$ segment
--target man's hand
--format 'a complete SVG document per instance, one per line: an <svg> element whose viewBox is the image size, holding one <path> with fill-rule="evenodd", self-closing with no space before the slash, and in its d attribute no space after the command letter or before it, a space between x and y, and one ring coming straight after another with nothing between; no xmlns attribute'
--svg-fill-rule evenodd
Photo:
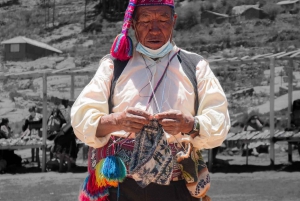
<svg viewBox="0 0 300 201"><path fill-rule="evenodd" d="M190 132L193 128L194 124L194 119L192 115L186 115L181 112L182 111L176 110L168 110L170 111L163 112L155 115L154 118L156 118L162 126L165 132L169 133L167 134L175 135L179 133L179 132L186 133Z"/></svg>
<svg viewBox="0 0 300 201"><path fill-rule="evenodd" d="M113 119L113 124L117 125L120 129L121 130L123 130L127 132L137 132L141 131L144 126L145 125L149 124L151 119L152 119L152 115L146 111L139 109L131 107L130 107L124 111L119 113L115 113L111 114Z"/></svg>

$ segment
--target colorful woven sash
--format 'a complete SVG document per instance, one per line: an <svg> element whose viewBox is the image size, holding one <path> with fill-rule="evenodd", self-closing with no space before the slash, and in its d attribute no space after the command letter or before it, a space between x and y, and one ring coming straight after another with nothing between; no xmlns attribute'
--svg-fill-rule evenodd
<svg viewBox="0 0 300 201"><path fill-rule="evenodd" d="M193 197L204 197L210 186L210 180L209 173L202 157L200 151L192 150L188 157L178 162L176 154L184 150L178 148L176 144L169 145L161 127L157 123L156 121L152 121L151 124L143 128L141 132L136 134L136 139L126 139L117 144L112 144L116 140L113 136L110 141L103 147L96 149L90 148L88 156L88 170L89 174L82 186L79 197L79 201L108 201L109 187L118 187L118 183L123 181L127 175L135 179L140 186L144 187L152 182L164 185L168 185L172 178L180 176L186 179L187 187Z"/></svg>

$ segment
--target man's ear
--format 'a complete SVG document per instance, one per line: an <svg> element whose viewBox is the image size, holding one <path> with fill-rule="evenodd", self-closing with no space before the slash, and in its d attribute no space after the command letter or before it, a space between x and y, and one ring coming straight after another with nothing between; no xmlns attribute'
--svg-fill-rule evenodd
<svg viewBox="0 0 300 201"><path fill-rule="evenodd" d="M177 20L178 15L175 13L174 12L173 21L173 26L174 28Z"/></svg>
<svg viewBox="0 0 300 201"><path fill-rule="evenodd" d="M174 28L175 30L175 26L177 19L177 15L178 14L174 13L173 20L173 25L172 32L170 38L170 42L172 42L173 34Z"/></svg>
<svg viewBox="0 0 300 201"><path fill-rule="evenodd" d="M131 27L134 31L135 29L135 25L133 20L131 18L131 23L130 21L131 25Z"/></svg>

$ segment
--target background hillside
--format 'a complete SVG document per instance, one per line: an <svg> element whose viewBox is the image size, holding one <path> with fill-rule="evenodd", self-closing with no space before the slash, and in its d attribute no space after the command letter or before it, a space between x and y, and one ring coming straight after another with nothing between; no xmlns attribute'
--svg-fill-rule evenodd
<svg viewBox="0 0 300 201"><path fill-rule="evenodd" d="M52 69L60 69L68 67L81 69L86 68L97 68L99 60L109 52L112 42L121 29L123 15L128 1L116 0L0 0L0 42L18 36L24 36L50 45L64 52L58 56L43 58L34 61L12 62L4 62L0 56L0 73L31 72ZM195 52L209 58L252 56L258 54L275 53L300 48L300 13L298 7L290 12L286 12L276 4L280 0L186 0L184 1L176 1L176 10L178 17L176 28L174 32L174 40L179 47ZM261 105L268 101L268 77L263 73L270 68L268 63L253 63L240 66L224 66L220 69L214 71L218 77L230 101L230 109L231 115L247 112L249 108ZM11 118L13 122L22 121L28 114L27 109L29 105L40 104L41 97L42 81L40 77L35 79L17 80L0 80L1 99L0 104L0 117L5 116ZM61 77L52 77L48 79L48 95L53 97L70 98L70 76ZM232 15L232 10L235 6L255 4L269 16L262 19L244 19ZM221 23L209 23L202 19L202 13L209 11L229 15L228 19ZM231 98L230 94L242 89L256 87L256 97ZM79 94L83 86L91 79L87 76L78 76L75 81L76 85L75 97ZM280 77L286 76L286 62L278 62L276 66L284 66ZM281 96L278 85L277 96ZM294 63L298 69L299 63ZM0 52L4 52L0 45ZM211 66L215 69L219 66ZM134 40L133 34L130 34Z"/></svg>
<svg viewBox="0 0 300 201"><path fill-rule="evenodd" d="M273 0L262 0L258 1L234 0L227 1L223 0L213 0L209 1L195 0L188 0L176 3L176 12L179 14L174 39L179 47L190 49L200 54L215 53L226 48L236 48L242 46L246 48L261 47L262 51L278 51L285 50L291 45L300 46L300 34L300 14L281 13L282 9L274 3L279 1ZM0 41L22 35L43 42L47 43L61 50L65 53L87 63L98 61L101 57L109 52L111 43L121 28L123 14L127 4L126 1L121 1L113 0L109 1L99 0L92 0L88 1L86 10L87 14L86 27L84 30L84 26L85 0L79 0L12 0L11 2L18 2L20 3L0 7L0 24L1 28L0 37ZM229 22L218 24L210 24L205 22L201 22L201 13L206 10L230 15L234 6L245 5L252 5L260 2L259 7L273 16L265 19L247 20L242 20L231 16ZM105 2L109 2L106 6L108 11L104 15L103 7ZM258 54L257 49L250 51L250 54ZM112 15L114 12L118 13L116 16ZM235 56L233 55L222 55L225 56ZM83 67L87 64L80 64ZM119 2L123 2L121 6ZM4 2L8 0L1 0Z"/></svg>

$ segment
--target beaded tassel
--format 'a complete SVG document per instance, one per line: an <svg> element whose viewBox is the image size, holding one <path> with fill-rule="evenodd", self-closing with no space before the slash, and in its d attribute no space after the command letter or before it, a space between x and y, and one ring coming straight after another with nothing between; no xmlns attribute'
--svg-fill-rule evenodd
<svg viewBox="0 0 300 201"><path fill-rule="evenodd" d="M109 193L108 188L111 187L118 187L118 183L124 180L126 176L126 169L125 165L122 160L118 157L114 156L109 156L99 161L94 170L87 177L84 182L79 197L79 201L109 201L108 198Z"/></svg>

